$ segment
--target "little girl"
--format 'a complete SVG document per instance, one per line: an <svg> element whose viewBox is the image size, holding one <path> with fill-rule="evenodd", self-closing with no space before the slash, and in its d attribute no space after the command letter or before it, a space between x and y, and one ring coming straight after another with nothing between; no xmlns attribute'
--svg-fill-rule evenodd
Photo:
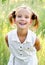
<svg viewBox="0 0 45 65"><path fill-rule="evenodd" d="M5 39L7 43L7 47L8 46L11 53L10 59L9 60L8 65L38 65L38 59L37 61L36 50L37 52L40 48L40 44L39 40L36 35L35 33L30 30L29 31L29 26L33 23L35 24L33 25L35 29L36 28L38 27L38 22L39 24L38 19L37 15L28 7L26 6L21 6L17 8L15 12L14 10L9 16L9 19L11 24L16 24L17 27L18 28L11 31L6 35Z"/></svg>

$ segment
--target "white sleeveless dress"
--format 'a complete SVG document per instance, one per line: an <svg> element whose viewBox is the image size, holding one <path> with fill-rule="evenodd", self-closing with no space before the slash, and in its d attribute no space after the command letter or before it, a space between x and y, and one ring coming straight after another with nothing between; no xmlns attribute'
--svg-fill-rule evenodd
<svg viewBox="0 0 45 65"><path fill-rule="evenodd" d="M21 43L17 35L17 30L12 30L12 31L8 33L8 39L9 49L11 53L10 58L8 64L9 65L38 65L38 62L36 54L36 50L34 46L36 38L35 32L34 34L32 31L28 30L28 33L25 40L21 45Z"/></svg>

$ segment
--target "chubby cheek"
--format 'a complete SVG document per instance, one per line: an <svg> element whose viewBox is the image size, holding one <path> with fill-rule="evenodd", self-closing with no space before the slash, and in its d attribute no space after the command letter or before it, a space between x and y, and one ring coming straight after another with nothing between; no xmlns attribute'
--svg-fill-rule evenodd
<svg viewBox="0 0 45 65"><path fill-rule="evenodd" d="M20 18L16 17L16 22L19 22L20 20Z"/></svg>
<svg viewBox="0 0 45 65"><path fill-rule="evenodd" d="M17 19L15 19L15 24L18 25L19 24L19 20Z"/></svg>
<svg viewBox="0 0 45 65"><path fill-rule="evenodd" d="M28 18L27 23L31 24L31 22L32 22L30 18L29 20Z"/></svg>
<svg viewBox="0 0 45 65"><path fill-rule="evenodd" d="M15 24L18 24L18 20L17 17L14 21Z"/></svg>

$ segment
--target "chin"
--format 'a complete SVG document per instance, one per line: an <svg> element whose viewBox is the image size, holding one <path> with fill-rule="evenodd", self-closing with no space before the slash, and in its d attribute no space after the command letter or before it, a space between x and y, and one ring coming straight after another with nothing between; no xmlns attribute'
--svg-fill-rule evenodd
<svg viewBox="0 0 45 65"><path fill-rule="evenodd" d="M18 28L23 29L28 28L25 26L21 26Z"/></svg>

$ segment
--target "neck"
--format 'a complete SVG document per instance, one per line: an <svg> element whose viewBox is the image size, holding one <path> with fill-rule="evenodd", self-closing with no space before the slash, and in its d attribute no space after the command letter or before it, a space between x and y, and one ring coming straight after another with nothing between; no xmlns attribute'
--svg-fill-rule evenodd
<svg viewBox="0 0 45 65"><path fill-rule="evenodd" d="M23 37L27 35L28 30L17 30L17 32L18 36L22 36Z"/></svg>

